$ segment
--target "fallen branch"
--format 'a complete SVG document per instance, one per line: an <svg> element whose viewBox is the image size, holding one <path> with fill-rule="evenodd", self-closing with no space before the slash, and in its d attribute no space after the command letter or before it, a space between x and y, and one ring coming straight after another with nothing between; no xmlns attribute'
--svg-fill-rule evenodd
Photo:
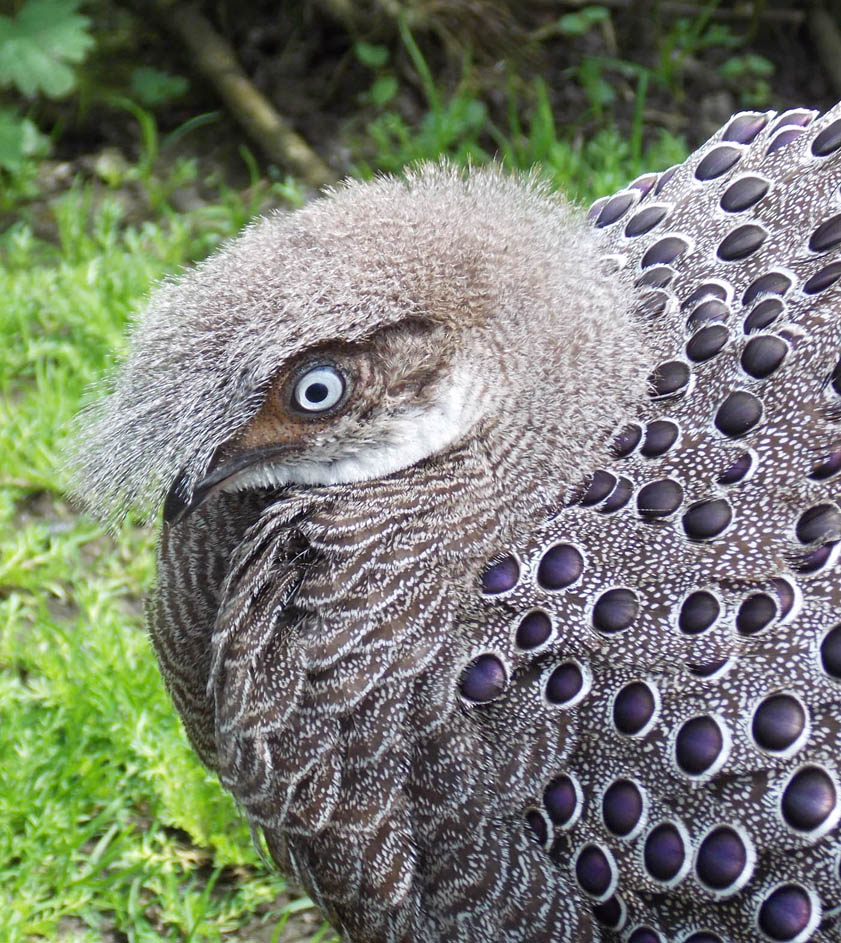
<svg viewBox="0 0 841 943"><path fill-rule="evenodd" d="M233 49L193 4L184 4L176 0L156 0L155 9L167 28L179 38L187 50L197 70L216 90L234 117L268 158L291 172L309 186L317 188L335 181L336 175L251 82L239 64Z"/></svg>
<svg viewBox="0 0 841 943"><path fill-rule="evenodd" d="M820 64L829 81L836 96L841 97L841 35L835 17L831 16L823 7L816 6L811 9L808 18L808 26Z"/></svg>

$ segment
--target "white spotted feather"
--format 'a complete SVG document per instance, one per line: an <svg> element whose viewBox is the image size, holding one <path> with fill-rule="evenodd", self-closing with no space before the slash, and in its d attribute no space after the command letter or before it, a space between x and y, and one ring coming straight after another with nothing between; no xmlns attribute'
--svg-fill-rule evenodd
<svg viewBox="0 0 841 943"><path fill-rule="evenodd" d="M544 190L493 171L421 170L407 180L350 185L291 218L263 221L182 282L164 288L136 330L128 364L95 424L81 479L111 515L126 500L168 498L151 629L164 674L196 748L265 834L272 856L311 896L348 941L619 941L637 943L841 940L840 602L837 565L841 540L841 106L822 116L810 111L738 115L677 169L642 177L590 209L591 232ZM357 346L402 398L359 389L365 404L285 446L284 458L253 465L204 495L201 481L266 411L272 385L307 349L336 341ZM421 404L410 407L403 376L415 349L401 333L420 316L433 324Z"/></svg>

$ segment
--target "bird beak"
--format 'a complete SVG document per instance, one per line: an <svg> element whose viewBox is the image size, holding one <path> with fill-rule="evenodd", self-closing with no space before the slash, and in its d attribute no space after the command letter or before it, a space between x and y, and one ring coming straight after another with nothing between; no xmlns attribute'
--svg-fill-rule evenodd
<svg viewBox="0 0 841 943"><path fill-rule="evenodd" d="M226 455L223 449L217 449L206 470L205 477L194 486L191 493L187 492L186 482L187 476L186 469L182 470L171 486L164 503L163 514L164 523L174 527L191 514L215 493L229 488L240 474L255 467L288 456L291 450L288 446L274 446L257 447Z"/></svg>

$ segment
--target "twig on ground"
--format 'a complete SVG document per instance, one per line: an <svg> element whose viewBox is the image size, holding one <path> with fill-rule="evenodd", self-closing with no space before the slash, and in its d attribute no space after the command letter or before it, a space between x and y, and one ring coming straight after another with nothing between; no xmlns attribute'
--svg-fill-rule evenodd
<svg viewBox="0 0 841 943"><path fill-rule="evenodd" d="M808 26L819 62L830 83L833 90L837 96L841 96L841 31L838 26L836 18L831 15L821 6L817 5L810 10L808 17Z"/></svg>
<svg viewBox="0 0 841 943"><path fill-rule="evenodd" d="M213 27L194 4L181 4L176 0L155 0L155 9L166 27L184 44L198 71L212 84L235 118L270 160L274 161L300 178L305 184L316 188L335 181L337 176L253 84L242 69L231 46Z"/></svg>

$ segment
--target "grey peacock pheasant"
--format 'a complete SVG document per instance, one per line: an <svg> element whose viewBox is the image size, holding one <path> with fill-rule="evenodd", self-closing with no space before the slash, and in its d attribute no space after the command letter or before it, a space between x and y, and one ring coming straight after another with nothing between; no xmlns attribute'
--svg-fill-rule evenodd
<svg viewBox="0 0 841 943"><path fill-rule="evenodd" d="M811 111L738 115L680 167L643 177L592 207L588 222L538 183L484 170L425 167L400 180L348 184L296 213L263 219L194 271L160 288L135 330L131 352L111 397L89 419L79 480L92 505L113 515L129 504L166 501L151 631L164 676L195 748L265 835L271 853L350 941L605 941L691 943L841 941L841 570L841 106L822 117Z"/></svg>

